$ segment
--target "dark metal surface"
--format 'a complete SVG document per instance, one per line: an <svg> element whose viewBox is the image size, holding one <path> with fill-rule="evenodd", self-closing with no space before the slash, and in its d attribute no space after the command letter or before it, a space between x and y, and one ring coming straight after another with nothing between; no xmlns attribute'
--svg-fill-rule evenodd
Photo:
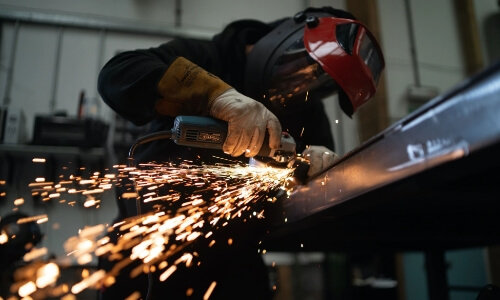
<svg viewBox="0 0 500 300"><path fill-rule="evenodd" d="M280 219L269 235L269 248L288 250L363 249L367 247L398 249L437 249L497 244L500 240L500 223L495 221L500 213L500 178L497 174L500 168L500 63L497 63L444 94L438 97L343 157L336 165L299 188L288 198L283 200L283 209L288 222L284 223Z"/></svg>

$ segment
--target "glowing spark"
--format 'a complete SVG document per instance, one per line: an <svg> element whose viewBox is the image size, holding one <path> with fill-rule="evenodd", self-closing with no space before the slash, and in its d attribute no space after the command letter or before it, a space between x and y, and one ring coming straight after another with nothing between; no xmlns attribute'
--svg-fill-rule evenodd
<svg viewBox="0 0 500 300"><path fill-rule="evenodd" d="M85 289L94 286L100 280L104 278L106 274L104 270L98 270L90 276L89 277L84 279L80 282L76 284L71 288L71 292L74 294L78 294Z"/></svg>
<svg viewBox="0 0 500 300"><path fill-rule="evenodd" d="M187 242L188 241L193 241L197 239L201 234L200 232L194 232L190 234L186 237Z"/></svg>
<svg viewBox="0 0 500 300"><path fill-rule="evenodd" d="M125 199L133 198L137 198L138 194L137 193L127 192L128 193L123 193L121 197Z"/></svg>
<svg viewBox="0 0 500 300"><path fill-rule="evenodd" d="M103 189L93 189L95 190L91 190L83 191L82 193L83 195L87 195L92 194L105 192L104 191Z"/></svg>
<svg viewBox="0 0 500 300"><path fill-rule="evenodd" d="M147 224L156 223L160 220L159 216L155 215L151 215L153 216L147 216L145 220L142 223L142 224L147 225Z"/></svg>
<svg viewBox="0 0 500 300"><path fill-rule="evenodd" d="M126 298L124 299L127 300L134 300L141 299L141 296L139 292L137 291L135 292L134 292Z"/></svg>
<svg viewBox="0 0 500 300"><path fill-rule="evenodd" d="M37 290L36 284L34 282L30 281L20 287L18 291L19 296L23 297L27 297L28 296Z"/></svg>
<svg viewBox="0 0 500 300"><path fill-rule="evenodd" d="M4 230L3 229L0 233L0 244L5 244L8 240L8 236Z"/></svg>
<svg viewBox="0 0 500 300"><path fill-rule="evenodd" d="M83 265L85 265L91 262L92 260L92 255L90 253L86 253L82 255L77 259L78 264Z"/></svg>
<svg viewBox="0 0 500 300"><path fill-rule="evenodd" d="M94 237L101 234L105 229L105 225L101 224L93 226L90 227L87 227L80 231L79 235L82 237L87 238Z"/></svg>
<svg viewBox="0 0 500 300"><path fill-rule="evenodd" d="M42 196L44 200L59 197L64 193L86 195L84 206L89 207L100 202L93 197L121 184L121 180L127 179L136 186L120 195L121 199L132 199L145 203L149 202L156 207L154 211L148 210L143 214L128 218L111 226L103 225L85 227L74 237L69 238L63 245L68 256L73 256L79 264L88 264L94 256L109 255L111 259L122 259L121 250L130 249L131 253L127 260L116 265L120 269L135 260L140 260L143 265L135 269L131 276L136 275L141 272L147 273L163 269L159 280L164 281L176 271L178 264L184 264L188 267L193 265L194 260L201 257L195 252L188 252L189 246L198 240L211 238L214 231L222 227L231 226L232 222L245 222L250 218L264 218L264 210L260 205L266 202L276 202L276 197L269 196L270 192L284 190L293 170L268 167L257 168L224 159L228 164L206 165L195 165L188 161L177 165L152 163L142 164L137 167L118 166L118 175L94 173L87 179L71 175L68 180L62 180L56 183L43 181L30 184L33 193ZM106 287L114 284L115 279L113 274L100 270L73 286L70 291L75 295L99 282ZM42 250L32 250L29 254L25 255L26 259L33 260L47 254ZM47 215L25 218L20 222L30 222L47 220ZM102 237L105 232L116 232L118 238L112 244L109 237ZM216 284L214 281L204 297L209 298ZM40 279L40 286L49 285L52 279ZM6 233L2 232L0 242L9 238ZM76 189L69 186L76 183L83 187ZM217 241L212 239L207 246L212 247ZM233 244L233 239L227 239L227 245ZM75 205L77 201L68 201L68 205Z"/></svg>
<svg viewBox="0 0 500 300"><path fill-rule="evenodd" d="M36 286L41 289L56 282L57 278L59 275L59 268L56 264L51 262L43 266L39 269L38 268L37 273Z"/></svg>
<svg viewBox="0 0 500 300"><path fill-rule="evenodd" d="M214 282L212 282L210 286L207 290L203 297L203 300L207 300L211 297L210 296L215 288L216 284L215 280Z"/></svg>
<svg viewBox="0 0 500 300"><path fill-rule="evenodd" d="M170 267L165 271L165 272L160 275L159 280L163 282L164 281L171 275L176 271L177 267L174 265Z"/></svg>
<svg viewBox="0 0 500 300"><path fill-rule="evenodd" d="M81 273L82 278L88 278L90 274L89 270L87 269L83 269L82 271L82 275Z"/></svg>
<svg viewBox="0 0 500 300"><path fill-rule="evenodd" d="M26 262L39 258L47 254L48 254L48 250L45 246L44 248L34 249L27 253L23 256L23 260Z"/></svg>
<svg viewBox="0 0 500 300"><path fill-rule="evenodd" d="M59 299L62 300L76 300L76 297L74 296L75 295L69 294L62 296L62 295L67 293L69 292L69 288L67 284L62 284L60 285L55 287L51 290L51 294L54 298L55 297L63 296Z"/></svg>
<svg viewBox="0 0 500 300"><path fill-rule="evenodd" d="M95 180L89 179L87 180L82 180L78 183L81 185L94 184L95 182Z"/></svg>
<svg viewBox="0 0 500 300"><path fill-rule="evenodd" d="M29 187L44 186L49 186L53 184L52 182L38 182L38 181L35 183L31 183L28 185Z"/></svg>
<svg viewBox="0 0 500 300"><path fill-rule="evenodd" d="M36 221L37 224L41 224L46 222L48 221L48 217L42 217L37 220Z"/></svg>
<svg viewBox="0 0 500 300"><path fill-rule="evenodd" d="M30 217L21 218L17 220L17 224L23 224L31 222L37 222L39 220L43 220L48 219L48 216L45 214L42 215Z"/></svg>
<svg viewBox="0 0 500 300"><path fill-rule="evenodd" d="M90 207L94 206L99 203L99 200L93 199L87 199L84 203L84 207Z"/></svg>
<svg viewBox="0 0 500 300"><path fill-rule="evenodd" d="M106 236L101 239L97 241L97 244L101 245L105 245L106 243L110 242L110 238Z"/></svg>
<svg viewBox="0 0 500 300"><path fill-rule="evenodd" d="M101 256L112 251L115 248L114 245L110 244L106 244L102 246L97 248L94 253L95 253L96 256Z"/></svg>
<svg viewBox="0 0 500 300"><path fill-rule="evenodd" d="M44 158L34 158L33 157L32 162L37 163L45 163L46 161L46 159Z"/></svg>
<svg viewBox="0 0 500 300"><path fill-rule="evenodd" d="M24 200L23 198L19 198L14 200L14 205L17 206L24 204Z"/></svg>
<svg viewBox="0 0 500 300"><path fill-rule="evenodd" d="M179 259L174 262L176 266L177 265L181 263L185 262L186 266L190 267L193 257L193 255L188 253L184 253Z"/></svg>

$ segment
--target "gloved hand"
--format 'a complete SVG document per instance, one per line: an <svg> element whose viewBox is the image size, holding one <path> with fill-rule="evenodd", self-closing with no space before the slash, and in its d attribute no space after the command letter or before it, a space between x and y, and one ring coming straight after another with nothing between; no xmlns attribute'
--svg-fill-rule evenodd
<svg viewBox="0 0 500 300"><path fill-rule="evenodd" d="M277 118L259 102L245 96L239 93L221 79L205 70L183 57L178 57L170 65L158 83L158 91L160 98L155 105L155 109L159 114L172 116L185 115L209 115L228 122L228 135L223 146L223 151L234 156L238 156L244 154L248 157L256 156L262 146L267 130L269 134L269 147L273 149L278 148L281 141L281 126Z"/></svg>
<svg viewBox="0 0 500 300"><path fill-rule="evenodd" d="M307 175L310 176L319 173L332 165L336 161L340 158L336 153L329 149L323 146L311 145L306 149L302 152L303 157L309 160L310 166Z"/></svg>
<svg viewBox="0 0 500 300"><path fill-rule="evenodd" d="M246 157L253 157L258 153L262 145L267 131L269 134L269 144L270 148L275 149L279 147L281 140L281 135L282 131L280 123L276 116L271 112L261 103L241 94L234 89L229 89L216 98L211 104L209 114L214 117L228 122L228 133L223 148L224 152L233 156L238 156L244 153Z"/></svg>

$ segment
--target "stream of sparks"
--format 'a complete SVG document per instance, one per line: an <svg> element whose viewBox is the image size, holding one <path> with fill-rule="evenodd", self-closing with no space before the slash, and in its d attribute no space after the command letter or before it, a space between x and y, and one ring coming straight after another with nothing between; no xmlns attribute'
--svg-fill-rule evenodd
<svg viewBox="0 0 500 300"><path fill-rule="evenodd" d="M98 172L86 179L71 176L69 179L58 182L45 182L43 178L38 178L30 186L32 193L40 195L44 201L53 201L62 197L65 193L86 195L84 206L89 207L99 205L97 197L105 191L117 186L123 191L119 197L119 201L134 201L141 207L137 214L111 226L102 224L81 229L78 235L69 238L64 246L68 256L74 257L79 264L84 265L90 262L93 256L119 257L120 250L130 250L130 256L107 272L100 270L88 275L79 282L70 287L64 284L57 286L52 285L52 297L57 290L60 295L75 295L88 288L97 288L113 285L116 274L130 263L140 261L141 265L130 272L132 277L144 272L159 271L161 281L167 280L182 263L189 268L197 258L197 252L188 246L201 239L212 245L218 241L212 240L216 229L231 225L233 221L264 217L263 202L275 202L277 192L287 193L287 181L292 178L293 169L283 169L267 167L254 167L238 164L214 165L195 165L185 162L179 165L150 163L131 167L123 165L115 166L116 174L107 174L102 176ZM59 269L50 262L45 264L46 271L36 278L19 284L18 294L24 298L38 290L45 288L59 276ZM46 249L33 248L23 259L27 262L36 262L47 253ZM44 214L20 222L37 222L48 219ZM112 243L106 233L116 232L118 236L116 243ZM206 294L216 286L215 281ZM70 188L75 182L78 188Z"/></svg>

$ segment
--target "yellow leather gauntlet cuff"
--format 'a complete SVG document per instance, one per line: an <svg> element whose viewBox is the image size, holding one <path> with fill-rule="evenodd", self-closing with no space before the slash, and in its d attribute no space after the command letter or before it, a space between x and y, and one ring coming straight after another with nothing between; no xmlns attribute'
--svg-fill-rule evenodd
<svg viewBox="0 0 500 300"><path fill-rule="evenodd" d="M233 88L219 78L186 59L182 57L178 57L171 64L161 79L158 84L158 91L161 96L160 100L156 102L156 109L160 114L172 116L185 115L208 115L211 104L216 98L226 91Z"/></svg>

